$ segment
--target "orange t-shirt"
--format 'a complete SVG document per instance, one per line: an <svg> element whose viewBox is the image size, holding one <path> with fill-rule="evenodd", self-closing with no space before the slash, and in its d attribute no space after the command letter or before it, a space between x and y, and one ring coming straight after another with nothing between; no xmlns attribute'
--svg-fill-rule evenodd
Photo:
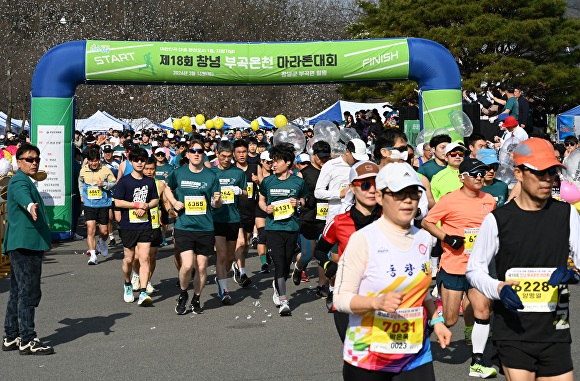
<svg viewBox="0 0 580 381"><path fill-rule="evenodd" d="M470 251L477 234L477 232L483 221L484 217L496 208L496 200L489 194L484 192L480 192L477 198L466 197L460 189L443 196L429 212L425 219L428 222L435 224L441 221L441 229L448 235L461 236L465 238L464 246L456 250L446 243L442 242L443 253L440 260L440 267L450 274L461 275L465 275Z"/></svg>

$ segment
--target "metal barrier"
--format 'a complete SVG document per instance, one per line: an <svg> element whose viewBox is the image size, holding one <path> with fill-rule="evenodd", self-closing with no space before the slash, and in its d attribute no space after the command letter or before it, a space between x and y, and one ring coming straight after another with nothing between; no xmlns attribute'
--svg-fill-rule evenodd
<svg viewBox="0 0 580 381"><path fill-rule="evenodd" d="M3 241L6 223L6 202L2 201L0 204L0 278L6 277L10 272L10 262L8 257L2 253L2 247L1 242Z"/></svg>

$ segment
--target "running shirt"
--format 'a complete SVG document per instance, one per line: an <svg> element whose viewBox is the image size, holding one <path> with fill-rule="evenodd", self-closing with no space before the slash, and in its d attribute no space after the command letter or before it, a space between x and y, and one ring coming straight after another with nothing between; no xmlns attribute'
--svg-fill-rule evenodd
<svg viewBox="0 0 580 381"><path fill-rule="evenodd" d="M419 168L417 172L422 175L423 175L428 178L428 179L431 183L432 178L438 173L447 167L445 164L445 166L441 166L436 163L435 159L433 159L426 162L421 166Z"/></svg>
<svg viewBox="0 0 580 381"><path fill-rule="evenodd" d="M244 171L232 165L228 169L223 170L218 167L212 167L211 170L217 177L219 182L221 195L222 205L220 208L214 208L212 211L214 222L221 223L236 223L240 222L240 215L238 207L240 196L234 195L233 187L236 186L244 190L247 188L246 175Z"/></svg>
<svg viewBox="0 0 580 381"><path fill-rule="evenodd" d="M497 205L496 207L498 208L504 205L507 200L509 194L508 185L504 182L493 178L492 184L488 185L484 185L481 190L482 191L491 195L496 201Z"/></svg>
<svg viewBox="0 0 580 381"><path fill-rule="evenodd" d="M153 178L145 177L141 179L136 179L132 176L123 176L119 181L113 192L113 197L118 200L128 201L133 203L138 202L143 202L147 203L154 199L159 199L155 182ZM148 211L141 217L137 217L133 208L120 208L121 212L121 219L119 225L120 229L127 230L145 230L152 229L150 211Z"/></svg>
<svg viewBox="0 0 580 381"><path fill-rule="evenodd" d="M316 199L314 195L316 184L321 171L310 164L303 168L300 172L308 190L308 195L306 199L306 202L301 211L299 219L302 224L304 222L312 224L323 224L326 222L326 218L328 214L329 205L328 201Z"/></svg>
<svg viewBox="0 0 580 381"><path fill-rule="evenodd" d="M116 182L116 178L108 167L101 165L95 172L87 165L81 168L79 175L79 190L82 194L84 206L95 208L100 208L112 206L112 190L108 190L106 184L110 182ZM99 179L104 181L103 187L99 187L96 185Z"/></svg>
<svg viewBox="0 0 580 381"><path fill-rule="evenodd" d="M350 237L356 230L355 224L350 215L350 209L349 211L335 216L325 227L322 234L322 238L332 245L338 243L338 253L340 257L345 249Z"/></svg>
<svg viewBox="0 0 580 381"><path fill-rule="evenodd" d="M105 166L109 168L115 177L116 178L118 174L118 170L120 163L120 161L116 160L114 160L110 163L104 160L103 159L102 164Z"/></svg>
<svg viewBox="0 0 580 381"><path fill-rule="evenodd" d="M398 373L410 370L432 361L426 314L423 304L431 282L431 271L429 263L429 251L432 237L425 231L411 226L409 234L414 238L408 251L398 248L386 237L385 228L386 220L381 218L354 234L342 258L345 268L351 245L367 245L368 259L363 266L357 294L363 296L375 296L393 292L405 293L401 304L395 313L389 313L378 311L364 315L350 314L343 350L344 361L357 367L368 370Z"/></svg>
<svg viewBox="0 0 580 381"><path fill-rule="evenodd" d="M267 205L273 204L275 208L274 214L267 214L265 230L292 231L299 231L299 219L290 203L289 199L294 198L298 200L307 197L308 193L306 186L302 178L292 174L286 180L280 180L275 174L264 178L260 187L260 194L266 197Z"/></svg>
<svg viewBox="0 0 580 381"><path fill-rule="evenodd" d="M441 197L462 187L462 183L459 179L459 169L455 170L448 166L442 170L432 177L431 182L431 190L435 201L438 202Z"/></svg>
<svg viewBox="0 0 580 381"><path fill-rule="evenodd" d="M204 166L199 173L194 173L189 169L189 165L184 165L172 171L167 178L167 184L174 193L176 200L184 203L184 208L178 212L178 217L174 227L180 230L210 232L214 231L212 214L211 210L211 202L214 192L220 192L220 186L217 176L211 170Z"/></svg>
<svg viewBox="0 0 580 381"><path fill-rule="evenodd" d="M258 198L258 185L252 179L253 175L257 176L258 170L258 164L249 164L244 172L246 177L246 190L248 193L248 197L239 199L238 209L239 209L241 215L248 216L254 216Z"/></svg>
<svg viewBox="0 0 580 381"><path fill-rule="evenodd" d="M161 166L157 165L156 166L155 179L160 180L166 181L167 178L169 174L174 168L170 164L166 163L162 165Z"/></svg>

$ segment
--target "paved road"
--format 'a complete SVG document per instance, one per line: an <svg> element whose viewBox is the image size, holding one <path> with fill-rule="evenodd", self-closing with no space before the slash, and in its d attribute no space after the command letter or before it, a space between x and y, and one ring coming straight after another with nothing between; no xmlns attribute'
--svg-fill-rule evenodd
<svg viewBox="0 0 580 381"><path fill-rule="evenodd" d="M20 356L15 352L0 353L2 379L99 380L181 379L206 380L293 380L323 381L341 379L341 346L333 324L332 315L327 313L323 301L315 297L315 280L296 287L288 281L293 317L279 317L271 299L271 274L258 274L260 260L252 252L247 265L255 287L238 290L237 285L230 281L233 299L233 305L222 306L217 297L217 287L213 281L214 265L209 267L210 281L201 298L206 312L202 315L177 316L174 311L177 294L175 270L172 259L172 245L160 250L157 268L153 281L158 289L153 298L154 305L146 308L122 302L121 246L119 246L97 266L87 266L84 241L61 243L47 255L44 263L42 285L43 295L36 319L38 335L55 346L56 354L52 356ZM453 330L454 336L450 349L442 350L434 343L435 370L438 380L468 380L469 348L463 344L463 324L459 323ZM572 335L577 338L580 334L579 303L575 286L572 293ZM0 279L0 309L2 318L8 295L9 279ZM573 343L573 358L580 359L579 346ZM316 267L311 264L307 272L312 278L317 275Z"/></svg>

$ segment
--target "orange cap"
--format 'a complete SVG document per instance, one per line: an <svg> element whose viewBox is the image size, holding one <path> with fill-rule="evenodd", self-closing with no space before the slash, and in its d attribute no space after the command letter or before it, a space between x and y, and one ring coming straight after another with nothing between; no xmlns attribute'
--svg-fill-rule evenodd
<svg viewBox="0 0 580 381"><path fill-rule="evenodd" d="M516 166L523 165L534 170L543 170L553 166L558 166L563 167L565 166L556 159L553 145L547 140L539 138L530 138L519 143L514 151L513 158Z"/></svg>

